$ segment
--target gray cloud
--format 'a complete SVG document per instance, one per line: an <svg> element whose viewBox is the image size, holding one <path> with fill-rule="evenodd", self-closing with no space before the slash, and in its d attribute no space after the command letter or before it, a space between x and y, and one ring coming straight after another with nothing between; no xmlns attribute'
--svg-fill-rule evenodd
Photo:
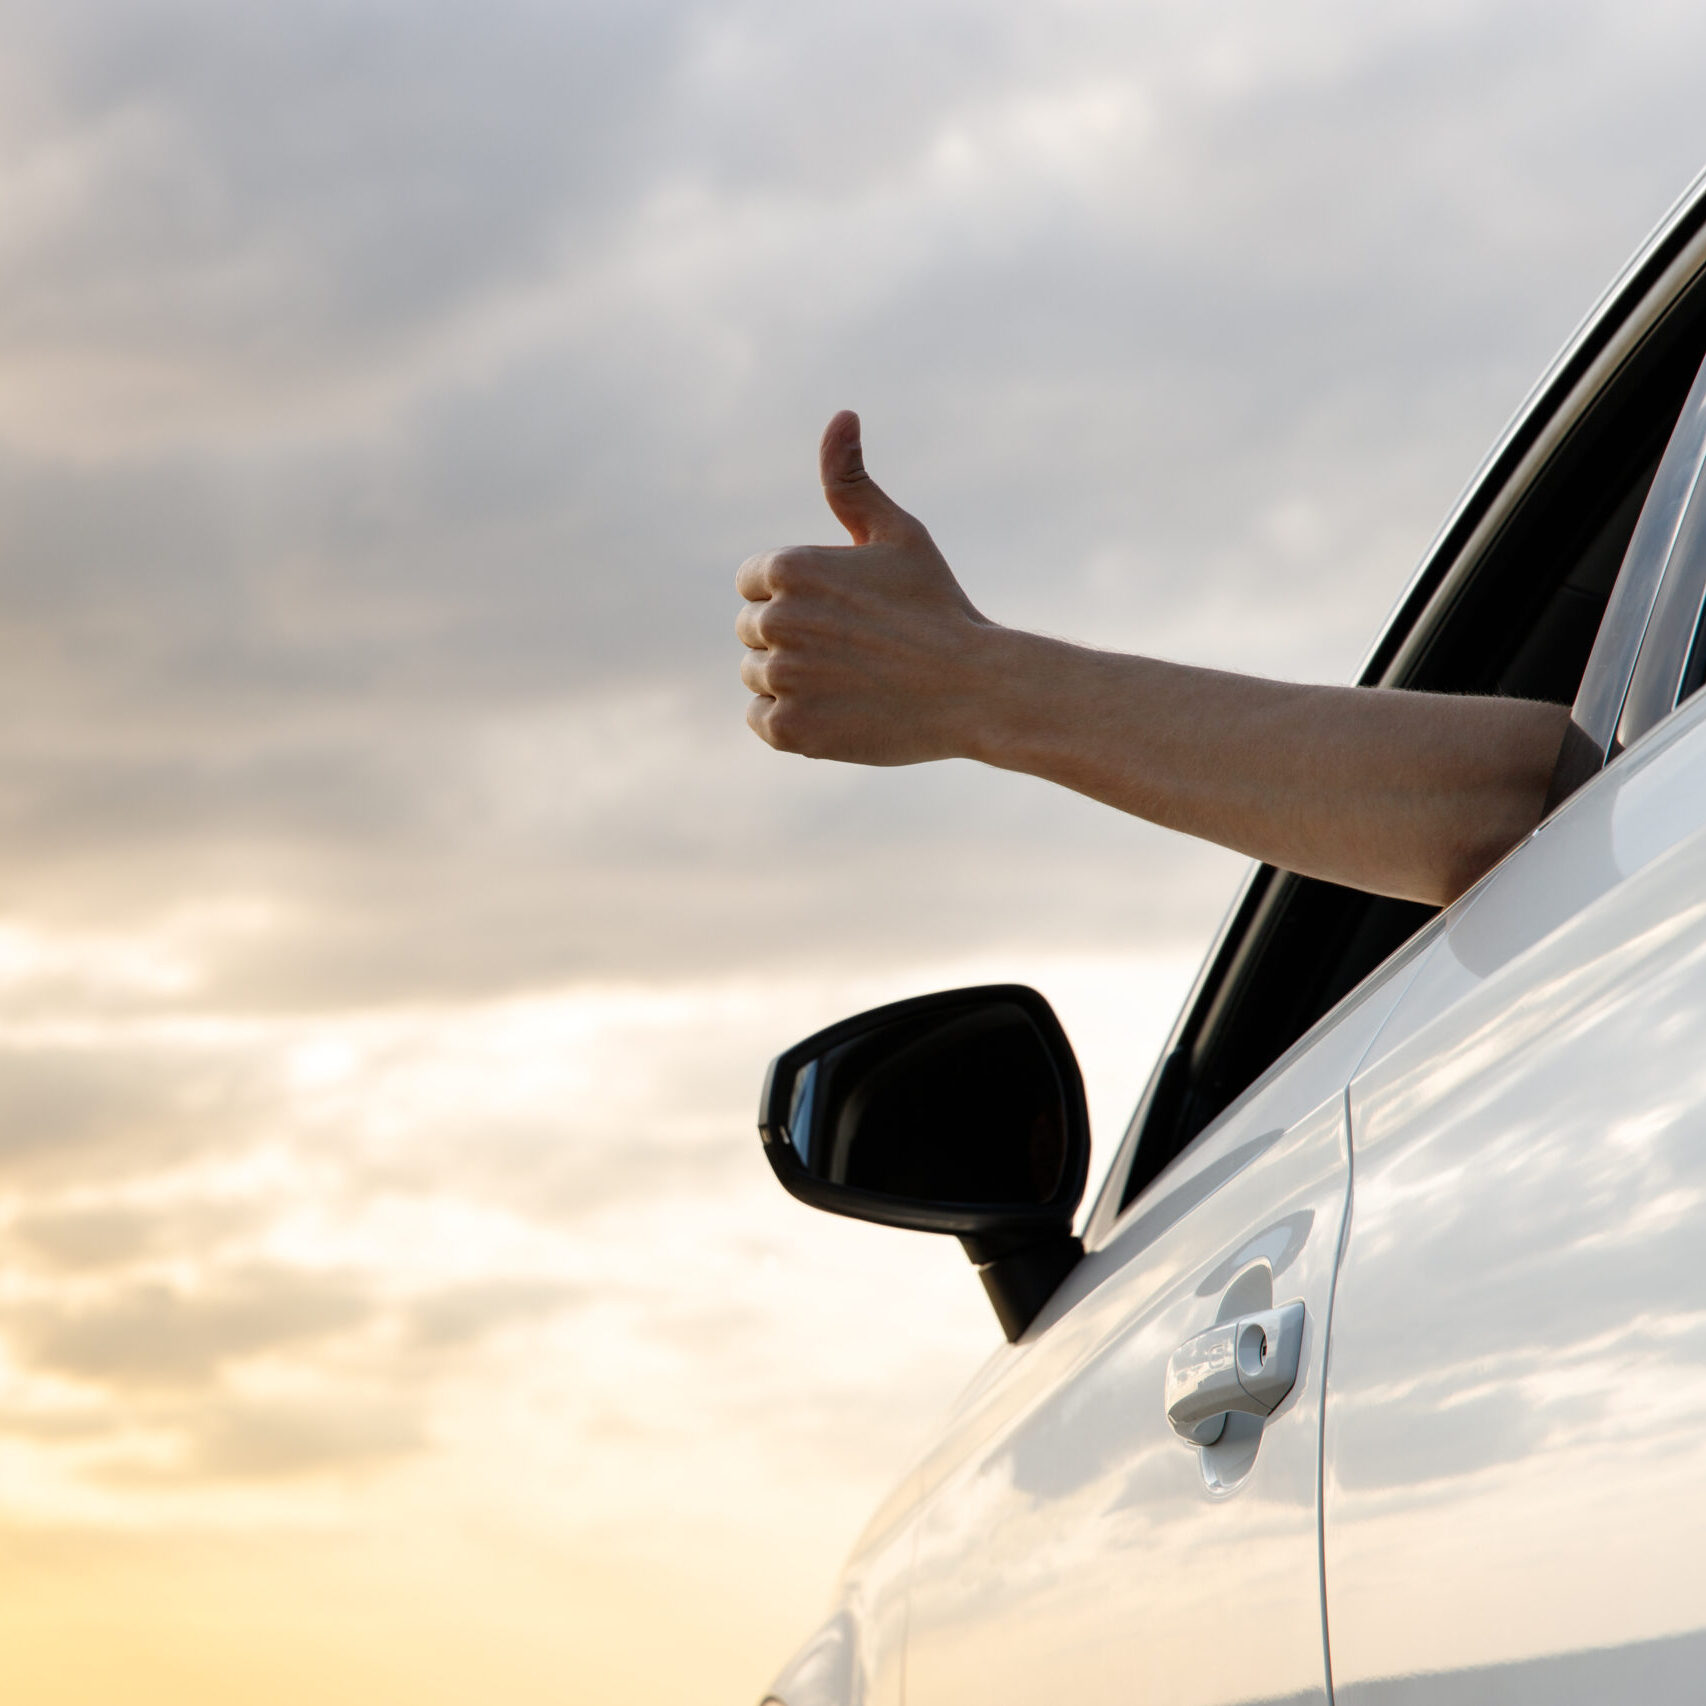
<svg viewBox="0 0 1706 1706"><path fill-rule="evenodd" d="M46 387L40 418L14 413L0 439L1 868L45 910L138 923L207 893L289 896L306 922L288 941L221 959L204 1000L315 1005L532 985L546 978L1033 939L1146 941L1171 928L1200 939L1224 896L1228 870L1003 778L815 778L741 744L728 574L750 548L833 531L814 498L810 447L821 417L843 400L865 408L874 467L930 521L991 613L1094 639L1299 673L1345 673L1502 414L1693 163L1692 18L1658 8L1648 32L1604 6L1465 8L1366 12L1322 3L1284 28L1254 6L1190 27L1160 9L1090 6L1012 15L945 1L882 19L766 5L319 7L258 20L195 4L16 9L15 101L0 146L26 196L0 303L0 355ZM636 781L613 795L584 748L535 782L568 802L554 817L495 797L489 729L541 716L589 730ZM620 713L656 692L677 696L663 724Z"/></svg>
<svg viewBox="0 0 1706 1706"><path fill-rule="evenodd" d="M334 1399L311 1403L295 1401L217 1405L192 1421L182 1457L165 1478L200 1482L229 1480L258 1481L331 1472L342 1474L380 1469L424 1450L430 1442L418 1404L399 1399L362 1401L342 1392ZM107 1478L131 1481L150 1477L122 1467L108 1471Z"/></svg>
<svg viewBox="0 0 1706 1706"><path fill-rule="evenodd" d="M0 1415L0 1432L74 1450L89 1482L121 1492L185 1490L213 1483L266 1483L329 1475L342 1479L376 1474L431 1447L431 1438L416 1394L380 1396L345 1390L330 1398L274 1397L262 1400L209 1392L189 1406L169 1401L93 1417L66 1415Z"/></svg>
<svg viewBox="0 0 1706 1706"><path fill-rule="evenodd" d="M242 15L196 0L164 0L122 10L91 0L46 12L30 4L6 7L9 40L29 46L13 63L13 138L25 187L60 190L34 198L7 292L14 334L132 357L141 342L154 357L182 363L241 349L252 374L282 375L305 357L319 366L355 341L394 348L480 293L539 269L566 234L586 234L630 201L678 51L682 8L640 3L614 11L594 5L308 5L283 15Z"/></svg>
<svg viewBox="0 0 1706 1706"><path fill-rule="evenodd" d="M407 1308L404 1342L408 1348L437 1356L468 1351L501 1332L553 1317L585 1294L572 1288L538 1280L496 1279L447 1289L413 1301Z"/></svg>
<svg viewBox="0 0 1706 1706"><path fill-rule="evenodd" d="M120 1486L255 1480L379 1469L428 1447L435 1384L499 1336L550 1319L577 1300L574 1288L538 1279L485 1278L432 1291L388 1306L358 1278L253 1267L207 1277L195 1288L149 1280L108 1281L99 1293L74 1302L41 1294L0 1311L0 1332L18 1369L81 1385L90 1396L74 1406L10 1405L0 1410L0 1434L75 1453L93 1478ZM97 1274L155 1247L132 1236L126 1248L121 1215L56 1216L45 1252L57 1266ZM256 1357L288 1357L297 1375L316 1366L336 1383L319 1395L233 1390L230 1378ZM354 1333L366 1338L359 1370L336 1363L336 1346ZM38 1217L32 1229L37 1242L47 1217Z"/></svg>
<svg viewBox="0 0 1706 1706"><path fill-rule="evenodd" d="M263 1213L258 1203L226 1200L161 1206L118 1203L30 1208L15 1215L5 1229L5 1240L15 1255L46 1269L73 1274L131 1268L147 1260L194 1250L203 1259L253 1232Z"/></svg>
<svg viewBox="0 0 1706 1706"><path fill-rule="evenodd" d="M89 1304L39 1301L15 1304L0 1317L12 1356L31 1370L115 1389L196 1386L208 1383L233 1363L360 1329L373 1318L374 1302L359 1284L293 1271L250 1275L197 1291L154 1281L112 1288Z"/></svg>
<svg viewBox="0 0 1706 1706"><path fill-rule="evenodd" d="M0 1049L0 1075L6 1118L0 1141L0 1168L13 1177L76 1177L105 1162L107 1180L155 1170L231 1145L235 1133L253 1125L267 1082L254 1061L219 1050L192 1051L106 1037L72 1049L13 1039Z"/></svg>

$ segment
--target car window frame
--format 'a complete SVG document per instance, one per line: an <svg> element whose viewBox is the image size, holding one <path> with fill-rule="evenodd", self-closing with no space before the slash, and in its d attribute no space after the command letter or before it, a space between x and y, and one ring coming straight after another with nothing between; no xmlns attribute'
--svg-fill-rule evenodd
<svg viewBox="0 0 1706 1706"><path fill-rule="evenodd" d="M1546 804L1544 816L1672 712L1686 696L1699 660L1702 603L1706 594L1706 366L1703 360L1666 449L1588 662Z"/></svg>
<svg viewBox="0 0 1706 1706"><path fill-rule="evenodd" d="M1706 602L1706 366L1704 362L1679 429L1674 483L1687 489L1667 523L1658 583L1605 756L1607 764L1665 720L1698 685L1703 606Z"/></svg>
<svg viewBox="0 0 1706 1706"><path fill-rule="evenodd" d="M1396 687L1410 685L1474 571L1574 432L1675 309L1706 280L1706 175L1703 170L1601 297L1516 412L1439 530L1358 673L1358 685ZM1264 913L1287 874L1258 863L1244 877L1152 1073L1083 1224L1086 1246L1099 1246L1152 1184L1209 1135L1310 1036L1332 1022L1337 1003L1135 1189L1127 1190L1149 1115L1181 1062L1182 1046L1231 987L1248 955L1261 952ZM1672 559L1667 553L1645 586L1618 576L1577 696L1547 811L1618 755L1617 735ZM1699 653L1705 616L1698 607L1672 693L1678 693ZM1612 621L1619 603L1635 610L1638 620ZM1698 554L1702 601L1706 603L1706 555ZM1369 975L1392 964L1390 954ZM1599 706L1615 707L1608 722Z"/></svg>

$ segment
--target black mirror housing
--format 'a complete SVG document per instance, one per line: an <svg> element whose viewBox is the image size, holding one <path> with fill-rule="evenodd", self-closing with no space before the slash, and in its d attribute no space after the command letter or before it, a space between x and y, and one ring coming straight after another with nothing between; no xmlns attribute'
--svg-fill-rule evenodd
<svg viewBox="0 0 1706 1706"><path fill-rule="evenodd" d="M885 1006L840 1022L798 1043L771 1063L762 1092L759 1125L766 1155L784 1188L812 1207L877 1223L959 1236L979 1271L1009 1340L1018 1338L1083 1252L1070 1227L1086 1183L1090 1143L1082 1076L1062 1027L1043 996L1022 985L994 985L943 992Z"/></svg>

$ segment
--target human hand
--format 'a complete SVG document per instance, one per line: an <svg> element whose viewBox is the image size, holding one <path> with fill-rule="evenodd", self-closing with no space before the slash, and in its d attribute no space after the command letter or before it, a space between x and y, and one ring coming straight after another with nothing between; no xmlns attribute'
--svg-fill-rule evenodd
<svg viewBox="0 0 1706 1706"><path fill-rule="evenodd" d="M853 539L850 546L790 548L750 557L737 572L736 589L746 601L735 628L747 651L740 671L754 697L746 717L755 732L777 750L874 765L904 764L968 753L977 735L980 639L994 630L966 596L922 523L898 507L864 472L858 415L843 410L830 421L820 445L820 468L826 502Z"/></svg>

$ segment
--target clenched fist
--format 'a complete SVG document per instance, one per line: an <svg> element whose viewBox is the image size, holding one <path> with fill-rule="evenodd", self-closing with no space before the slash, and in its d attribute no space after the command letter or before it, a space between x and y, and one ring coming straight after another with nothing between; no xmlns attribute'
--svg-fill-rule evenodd
<svg viewBox="0 0 1706 1706"><path fill-rule="evenodd" d="M740 566L735 586L745 601L735 628L746 648L741 677L755 697L746 714L753 730L777 750L865 764L894 765L977 753L985 681L984 640L998 631L971 604L923 525L889 499L864 471L858 415L843 410L830 421L819 447L822 484L831 511L852 537L850 546L796 547L755 555Z"/></svg>

